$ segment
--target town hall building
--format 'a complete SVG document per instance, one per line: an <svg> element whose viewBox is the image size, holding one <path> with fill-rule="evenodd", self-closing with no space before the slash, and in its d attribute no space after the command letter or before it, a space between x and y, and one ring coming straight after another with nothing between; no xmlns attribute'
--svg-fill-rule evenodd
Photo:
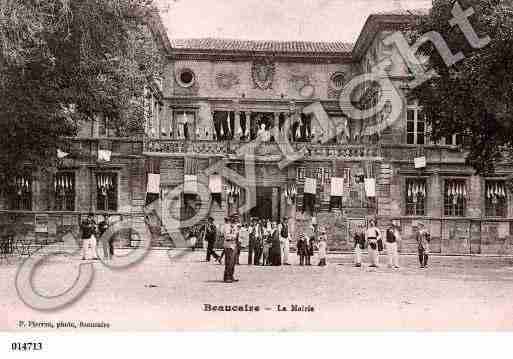
<svg viewBox="0 0 513 359"><path fill-rule="evenodd" d="M76 225L80 216L90 211L133 218L134 223L151 222L155 245L173 245L174 234L166 231L166 218L185 222L207 206L206 213L220 226L226 216L244 221L256 218L279 221L286 217L293 237L314 219L327 230L330 250L349 250L353 248L352 231L359 224L375 218L383 229L393 221L400 226L403 235L402 252L416 251L414 236L418 222L424 223L432 235L431 252L445 254L512 254L512 198L504 181L513 171L510 163L499 165L494 176L481 177L465 164L465 154L461 148L462 136L455 134L436 144L430 142L428 126L420 103L410 96L411 73L395 47L384 44L383 39L397 31L406 32L425 11L397 11L369 15L356 42L291 42L210 38L200 39L168 39L161 27L157 34L168 59L162 79L151 84L147 92L147 118L144 135L120 139L110 135L108 124L99 122L87 127L72 143L95 159L65 158L58 172L51 176L20 175L15 196L5 200L2 215L20 219L39 215L44 223L55 222L56 231ZM374 65L387 58L391 60L380 75L390 79L401 103L387 102L383 111L367 119L354 119L342 109L340 98L343 89L355 77L372 71ZM244 185L222 174L221 167L243 176L253 176L255 205L245 211L244 206L250 195ZM383 91L364 83L356 92L361 94L355 106L375 103ZM389 107L398 105L401 110L397 120L383 126L391 112ZM145 205L159 206L160 219L145 213ZM107 161L98 161L97 154L106 150L111 158ZM299 156L283 165L288 157L284 148ZM247 155L250 151L252 174L248 173ZM201 194L201 188L208 188L207 198ZM323 115L322 121L315 115L320 111Z"/></svg>

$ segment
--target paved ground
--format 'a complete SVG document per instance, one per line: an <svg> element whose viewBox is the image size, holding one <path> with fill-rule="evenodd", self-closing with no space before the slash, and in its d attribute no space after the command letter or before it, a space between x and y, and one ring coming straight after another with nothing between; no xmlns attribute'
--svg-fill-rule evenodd
<svg viewBox="0 0 513 359"><path fill-rule="evenodd" d="M14 262L0 264L0 281L7 284L0 287L0 312L8 314L0 317L0 330L17 329L17 321L41 321L106 322L115 330L351 330L371 330L401 329L432 330L513 329L513 260L509 258L455 257L432 257L429 269L419 270L414 256L401 256L401 270L394 270L383 267L376 269L351 267L351 255L331 255L327 268L297 266L297 257L292 255L294 265L279 267L256 267L244 265L236 267L236 275L241 282L230 284L221 283L224 266L203 262L204 252L199 251L182 256L172 253L175 259L170 260L166 251L154 250L141 263L124 270L112 271L96 261L94 279L90 288L78 301L62 310L53 312L39 312L26 307L18 298L14 282L17 266ZM34 282L42 294L56 295L73 282L80 263L79 257L61 257L53 258L36 271ZM207 312L203 310L204 304L219 305L251 305L260 307L260 312ZM314 312L278 312L277 305L288 308L293 304L314 306ZM243 252L242 263L247 258Z"/></svg>

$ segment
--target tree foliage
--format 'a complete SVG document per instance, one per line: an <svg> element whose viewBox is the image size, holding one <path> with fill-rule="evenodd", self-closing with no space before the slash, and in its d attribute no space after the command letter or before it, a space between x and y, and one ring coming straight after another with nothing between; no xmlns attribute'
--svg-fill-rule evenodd
<svg viewBox="0 0 513 359"><path fill-rule="evenodd" d="M457 133L466 135L465 148L468 152L467 163L481 173L493 172L494 168L512 148L513 130L512 122L513 116L513 11L500 0L457 0L464 10L472 7L475 13L468 18L479 38L490 36L491 42L481 49L472 48L459 27L451 27L449 22L453 16L451 12L456 0L435 0L430 14L422 19L416 28L416 39L430 31L437 31L443 36L453 54L462 51L465 59L448 68L432 45L421 48L421 52L430 57L429 66L436 71L439 75L413 90L413 95L418 98L431 125L433 139L437 140Z"/></svg>
<svg viewBox="0 0 513 359"><path fill-rule="evenodd" d="M132 128L142 125L142 96L145 85L150 77L161 74L162 53L148 26L148 21L157 11L151 1L129 0L0 0L0 149L3 155L0 165L4 178L17 172L26 163L42 166L48 165L60 145L63 137L76 135L82 121L90 121L97 116L108 116L113 122L120 136L129 135Z"/></svg>

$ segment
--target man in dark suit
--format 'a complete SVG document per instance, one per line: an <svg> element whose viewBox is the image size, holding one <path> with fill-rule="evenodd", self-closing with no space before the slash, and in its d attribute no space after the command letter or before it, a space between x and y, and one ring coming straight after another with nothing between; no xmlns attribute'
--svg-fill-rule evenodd
<svg viewBox="0 0 513 359"><path fill-rule="evenodd" d="M214 251L214 247L216 242L217 236L217 230L213 222L214 222L213 218L209 216L208 223L206 224L205 231L206 231L205 235L205 239L207 242L207 248L206 261L210 263L210 257L213 256L215 260L219 260L219 255Z"/></svg>
<svg viewBox="0 0 513 359"><path fill-rule="evenodd" d="M255 252L255 258L256 256L256 243L255 236L256 224L254 219L253 218L248 229L249 238L248 251L248 265L252 265L253 263L253 255Z"/></svg>

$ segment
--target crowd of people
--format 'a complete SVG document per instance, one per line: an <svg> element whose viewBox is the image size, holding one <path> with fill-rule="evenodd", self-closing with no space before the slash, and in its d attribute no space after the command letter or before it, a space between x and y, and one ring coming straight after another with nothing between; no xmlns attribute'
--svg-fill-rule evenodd
<svg viewBox="0 0 513 359"><path fill-rule="evenodd" d="M194 251L200 236L207 242L206 261L210 262L212 258L220 264L225 260L225 271L223 280L230 283L236 281L234 275L235 265L240 264L240 255L243 248L248 250L247 264L257 266L289 266L291 232L289 230L288 218L284 217L280 223L264 219L254 218L246 222L240 222L226 218L223 225L219 230L214 223L214 219L210 217L205 225L196 226L188 231L187 237L190 246ZM363 257L363 251L367 248L369 267L374 268L378 267L381 253L386 251L389 268L400 269L398 248L401 238L399 226L393 222L388 226L383 237L375 221L371 219L367 228L361 223L353 232L354 248L354 267L362 267ZM318 226L317 221L314 217L311 224L296 234L296 252L299 257L299 266L311 266L315 248L318 252L318 266L327 266L328 238L325 229ZM108 215L104 215L102 221L96 223L94 214L90 213L80 226L82 245L82 259L98 259L97 248L97 238L101 238L110 226ZM420 268L428 267L430 236L423 223L418 223L418 229L416 236ZM112 237L102 241L104 259L112 259L114 252ZM216 253L215 246L218 241L222 241L223 247L221 254Z"/></svg>
<svg viewBox="0 0 513 359"><path fill-rule="evenodd" d="M223 242L223 252L219 255L215 250L215 245L218 240L218 229L214 224L214 220L210 217L205 227L205 239L207 243L206 261L210 262L212 258L221 264L225 258L225 271L223 281L230 283L238 281L234 276L235 265L240 264L240 256L242 247L248 249L247 265L275 266L289 265L290 245L290 235L288 219L284 218L280 223L262 219L254 218L247 222L230 221L227 217L219 233ZM400 269L398 248L401 238L399 226L393 223L388 226L383 237L374 220L370 220L367 228L361 223L353 232L354 248L354 267L362 267L363 251L367 249L370 269L379 267L379 261L381 253L386 251L389 268ZM318 252L318 266L327 266L328 238L325 229L317 225L316 221L313 222L303 230L297 233L296 248L300 266L311 266L315 248ZM419 223L419 229L416 235L418 247L420 268L426 268L428 263L430 236L423 223Z"/></svg>

